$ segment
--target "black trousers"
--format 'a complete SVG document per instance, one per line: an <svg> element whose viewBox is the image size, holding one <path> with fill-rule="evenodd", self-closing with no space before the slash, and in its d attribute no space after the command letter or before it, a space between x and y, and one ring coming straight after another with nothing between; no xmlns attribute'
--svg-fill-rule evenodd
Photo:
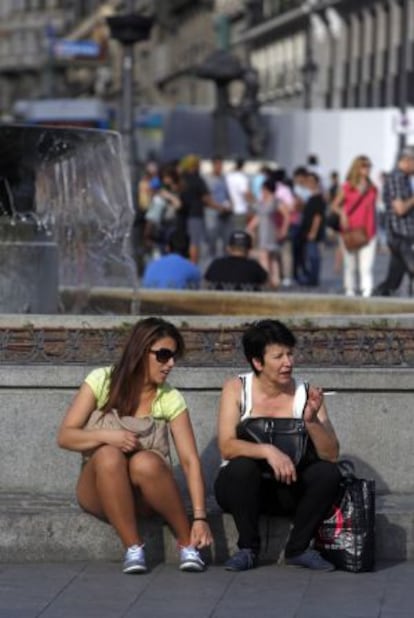
<svg viewBox="0 0 414 618"><path fill-rule="evenodd" d="M258 554L260 550L259 520L260 514L290 516L293 520L293 526L285 550L285 557L298 555L307 549L320 523L328 512L333 503L338 491L341 476L336 464L319 460L298 470L298 480L290 486L272 479L263 478L260 462L250 458L240 457L232 460L221 469L215 483L215 491L217 502L224 511L232 514L239 535L238 544L239 548L249 548Z"/></svg>
<svg viewBox="0 0 414 618"><path fill-rule="evenodd" d="M388 271L385 280L377 286L374 293L387 295L397 291L400 286L407 269L404 258L401 253L401 246L399 240L393 237L390 237L387 242L390 252L390 258L388 266Z"/></svg>

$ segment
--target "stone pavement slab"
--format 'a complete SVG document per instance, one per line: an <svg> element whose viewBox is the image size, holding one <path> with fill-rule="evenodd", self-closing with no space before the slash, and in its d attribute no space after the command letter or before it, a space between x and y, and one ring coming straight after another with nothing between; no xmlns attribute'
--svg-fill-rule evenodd
<svg viewBox="0 0 414 618"><path fill-rule="evenodd" d="M414 618L414 562L388 563L380 564L374 573L354 574L342 572L317 573L270 564L263 565L252 571L241 573L230 573L218 566L212 566L203 574L180 573L176 565L157 564L148 574L136 576L121 574L119 563L110 562L32 563L0 565L0 618L232 618L392 618Z"/></svg>

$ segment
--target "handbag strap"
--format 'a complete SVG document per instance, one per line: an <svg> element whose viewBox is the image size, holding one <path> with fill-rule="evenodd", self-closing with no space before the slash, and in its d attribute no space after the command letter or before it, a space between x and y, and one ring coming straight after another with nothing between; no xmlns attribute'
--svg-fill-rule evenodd
<svg viewBox="0 0 414 618"><path fill-rule="evenodd" d="M252 408L252 392L253 372L238 375L242 385L240 401L240 417L242 418L247 415L250 416ZM309 383L304 381L297 381L296 386L292 409L293 409L293 418L302 419L308 397Z"/></svg>
<svg viewBox="0 0 414 618"><path fill-rule="evenodd" d="M361 203L365 196L365 193L364 193L360 195L356 201L349 210L347 214L347 216L350 216L358 207Z"/></svg>
<svg viewBox="0 0 414 618"><path fill-rule="evenodd" d="M309 383L305 381L300 381L296 386L295 394L293 404L293 414L294 418L302 418L304 413L308 398Z"/></svg>
<svg viewBox="0 0 414 618"><path fill-rule="evenodd" d="M242 385L240 401L240 417L243 418L246 414L250 414L252 406L252 373L247 373L245 374L240 374L239 377Z"/></svg>
<svg viewBox="0 0 414 618"><path fill-rule="evenodd" d="M351 460L347 459L342 459L338 461L337 466L341 475L342 479L345 480L351 481L356 478L355 469L355 464Z"/></svg>

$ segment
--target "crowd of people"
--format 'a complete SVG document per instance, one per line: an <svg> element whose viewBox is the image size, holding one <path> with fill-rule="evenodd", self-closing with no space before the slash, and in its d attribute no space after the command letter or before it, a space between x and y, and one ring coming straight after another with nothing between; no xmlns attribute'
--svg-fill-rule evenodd
<svg viewBox="0 0 414 618"><path fill-rule="evenodd" d="M327 174L321 167L316 155L309 155L305 164L297 167L290 178L283 169L267 164L247 173L243 160L234 161L230 170L224 171L224 162L218 157L211 161L208 173L201 171L200 157L190 154L180 161L161 166L154 162L149 162L139 183L137 216L134 225L133 243L142 287L179 289L276 290L301 287L317 288L321 285L322 251L327 244L335 246L335 271L343 273L343 292L348 296L392 295L396 293L406 273L413 276L414 216L413 198L414 150L408 147L401 151L395 170L382 174L377 183L372 177L372 163L365 154L354 158L342 182L337 171ZM387 246L390 253L389 272L384 282L375 286L374 269L378 248Z"/></svg>

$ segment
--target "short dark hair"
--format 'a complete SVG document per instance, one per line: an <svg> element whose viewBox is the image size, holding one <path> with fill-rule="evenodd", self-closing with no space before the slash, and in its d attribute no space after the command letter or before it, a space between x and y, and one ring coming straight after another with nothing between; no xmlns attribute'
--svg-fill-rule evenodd
<svg viewBox="0 0 414 618"><path fill-rule="evenodd" d="M293 176L299 176L297 175L303 176L307 176L308 172L307 168L303 166L300 166L296 168L293 173Z"/></svg>
<svg viewBox="0 0 414 618"><path fill-rule="evenodd" d="M310 171L307 175L308 178L312 178L318 185L320 182L320 177L317 173L311 172Z"/></svg>
<svg viewBox="0 0 414 618"><path fill-rule="evenodd" d="M276 183L280 182L284 184L287 180L287 174L285 169L283 168L278 168L272 172L272 176L275 182Z"/></svg>
<svg viewBox="0 0 414 618"><path fill-rule="evenodd" d="M253 363L254 358L263 363L266 346L274 344L282 345L292 349L296 343L296 338L290 329L280 321L271 319L265 319L254 322L248 326L242 337L242 345L245 357L256 374L258 373Z"/></svg>
<svg viewBox="0 0 414 618"><path fill-rule="evenodd" d="M309 154L308 156L307 163L310 165L318 165L319 163L319 159L317 155L315 154Z"/></svg>
<svg viewBox="0 0 414 618"><path fill-rule="evenodd" d="M168 236L167 241L168 246L171 252L176 253L184 257L188 257L189 247L190 241L189 236L184 230L178 229L173 229Z"/></svg>
<svg viewBox="0 0 414 618"><path fill-rule="evenodd" d="M274 180L269 178L270 179L266 179L262 184L262 187L272 193L274 193L276 188L276 185Z"/></svg>

